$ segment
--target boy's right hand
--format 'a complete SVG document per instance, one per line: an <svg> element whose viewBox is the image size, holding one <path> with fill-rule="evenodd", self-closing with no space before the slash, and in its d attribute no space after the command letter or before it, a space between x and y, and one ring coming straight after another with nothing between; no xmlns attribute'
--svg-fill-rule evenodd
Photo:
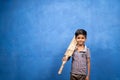
<svg viewBox="0 0 120 80"><path fill-rule="evenodd" d="M66 57L65 55L62 60L63 61L67 61L68 59L67 55Z"/></svg>

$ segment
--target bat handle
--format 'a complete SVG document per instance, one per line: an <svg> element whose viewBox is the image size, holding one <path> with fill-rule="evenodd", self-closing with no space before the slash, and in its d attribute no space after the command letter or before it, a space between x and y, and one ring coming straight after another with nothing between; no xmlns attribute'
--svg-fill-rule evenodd
<svg viewBox="0 0 120 80"><path fill-rule="evenodd" d="M67 61L63 61L61 66L58 72L58 74L61 74L64 66L66 62Z"/></svg>

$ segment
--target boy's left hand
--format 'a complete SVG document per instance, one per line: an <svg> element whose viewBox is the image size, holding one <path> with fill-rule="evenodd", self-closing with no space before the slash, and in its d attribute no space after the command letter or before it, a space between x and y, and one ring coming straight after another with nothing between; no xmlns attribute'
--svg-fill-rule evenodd
<svg viewBox="0 0 120 80"><path fill-rule="evenodd" d="M89 80L89 75L88 77L87 75L85 80Z"/></svg>

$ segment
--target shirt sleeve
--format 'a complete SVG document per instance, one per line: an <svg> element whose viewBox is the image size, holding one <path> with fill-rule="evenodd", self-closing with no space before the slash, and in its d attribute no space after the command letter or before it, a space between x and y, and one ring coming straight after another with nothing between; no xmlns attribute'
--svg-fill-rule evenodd
<svg viewBox="0 0 120 80"><path fill-rule="evenodd" d="M87 52L87 58L88 58L92 57L90 55L90 51L88 47Z"/></svg>

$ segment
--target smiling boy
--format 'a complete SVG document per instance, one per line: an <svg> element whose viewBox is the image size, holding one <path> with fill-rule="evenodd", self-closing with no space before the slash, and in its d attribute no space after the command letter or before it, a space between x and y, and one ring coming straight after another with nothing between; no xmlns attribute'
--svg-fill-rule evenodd
<svg viewBox="0 0 120 80"><path fill-rule="evenodd" d="M75 39L77 43L76 48L74 51L73 55L72 56L72 62L71 71L70 80L89 80L90 74L90 52L88 47L87 49L87 45L86 47L85 42L87 38L87 32L83 29L78 29L75 33ZM66 61L70 58L68 57L66 57L64 56L62 60L65 61Z"/></svg>

